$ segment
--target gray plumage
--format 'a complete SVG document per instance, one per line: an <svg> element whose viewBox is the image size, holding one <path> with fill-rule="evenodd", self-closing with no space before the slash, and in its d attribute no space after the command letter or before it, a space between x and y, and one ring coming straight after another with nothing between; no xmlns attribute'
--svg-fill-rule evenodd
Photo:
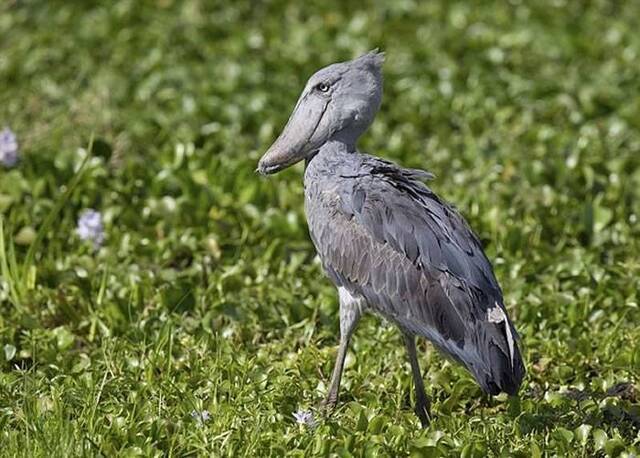
<svg viewBox="0 0 640 458"><path fill-rule="evenodd" d="M328 275L340 291L341 317L341 343L327 403L334 406L337 399L346 346L363 310L373 310L398 325L404 334L416 386L416 411L423 424L428 424L429 406L420 377L413 336L424 336L443 352L463 364L488 394L516 393L524 375L524 368L517 342L517 333L506 313L500 287L478 239L458 212L432 192L423 182L433 177L428 172L400 167L388 161L358 152L355 146L357 139L371 123L379 107L382 94L382 54L373 51L353 61L333 65L319 71L309 80L284 131L260 161L259 170L263 173L273 173L305 158L305 207L311 237Z"/></svg>

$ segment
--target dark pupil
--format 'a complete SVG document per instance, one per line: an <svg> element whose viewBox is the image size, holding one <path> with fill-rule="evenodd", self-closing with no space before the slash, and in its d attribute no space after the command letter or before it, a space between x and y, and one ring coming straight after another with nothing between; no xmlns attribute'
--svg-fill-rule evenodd
<svg viewBox="0 0 640 458"><path fill-rule="evenodd" d="M317 86L318 90L323 91L321 92L326 92L329 88L327 84L323 83L319 83Z"/></svg>

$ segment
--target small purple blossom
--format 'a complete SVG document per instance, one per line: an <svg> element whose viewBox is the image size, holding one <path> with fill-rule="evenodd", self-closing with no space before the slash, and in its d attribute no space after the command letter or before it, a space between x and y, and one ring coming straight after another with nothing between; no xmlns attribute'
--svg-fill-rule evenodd
<svg viewBox="0 0 640 458"><path fill-rule="evenodd" d="M94 247L98 248L104 241L105 237L101 213L92 209L85 209L80 215L76 231L77 234L81 240L89 241L93 242Z"/></svg>
<svg viewBox="0 0 640 458"><path fill-rule="evenodd" d="M308 427L313 428L317 425L317 423L312 412L310 411L299 410L293 413L297 423L304 425Z"/></svg>
<svg viewBox="0 0 640 458"><path fill-rule="evenodd" d="M18 161L19 157L18 143L16 136L7 126L0 133L0 163L6 167L14 167Z"/></svg>
<svg viewBox="0 0 640 458"><path fill-rule="evenodd" d="M193 410L191 413L191 417L195 420L198 427L202 427L210 418L210 414L208 410L204 410L200 412Z"/></svg>

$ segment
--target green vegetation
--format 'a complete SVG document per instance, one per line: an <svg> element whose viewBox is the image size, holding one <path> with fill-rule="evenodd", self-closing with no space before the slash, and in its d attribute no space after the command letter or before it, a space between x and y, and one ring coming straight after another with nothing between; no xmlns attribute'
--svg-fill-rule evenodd
<svg viewBox="0 0 640 458"><path fill-rule="evenodd" d="M373 1L361 4L329 0L302 3L186 0L84 2L8 0L0 4L0 129L8 125L17 135L22 160L13 168L0 168L0 456L140 455L307 456L630 456L640 452L640 65L640 3L631 1ZM381 113L360 146L366 151L436 173L433 189L460 208L485 243L505 292L505 301L522 335L528 374L519 399L487 399L464 370L448 362L422 341L421 359L436 418L424 431L410 408L411 376L398 331L371 316L362 322L351 345L339 408L329 419L316 412L317 428L297 424L292 413L319 405L333 366L338 332L337 298L314 255L305 224L300 166L267 180L253 173L258 159L283 125L307 77L320 66L353 57L378 45L387 52L385 97ZM92 207L103 215L106 240L98 250L74 232L80 213Z"/></svg>

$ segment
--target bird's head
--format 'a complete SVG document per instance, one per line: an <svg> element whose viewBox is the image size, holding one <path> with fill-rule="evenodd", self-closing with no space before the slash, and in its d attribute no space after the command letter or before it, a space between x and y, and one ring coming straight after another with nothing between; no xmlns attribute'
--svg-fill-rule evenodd
<svg viewBox="0 0 640 458"><path fill-rule="evenodd" d="M308 81L284 129L280 135L259 161L258 171L263 174L272 174L284 169L316 153L323 144L330 140L338 140L353 147L361 134L366 130L373 120L380 106L382 95L382 65L384 58L383 53L374 50L353 60L328 66L316 72Z"/></svg>

